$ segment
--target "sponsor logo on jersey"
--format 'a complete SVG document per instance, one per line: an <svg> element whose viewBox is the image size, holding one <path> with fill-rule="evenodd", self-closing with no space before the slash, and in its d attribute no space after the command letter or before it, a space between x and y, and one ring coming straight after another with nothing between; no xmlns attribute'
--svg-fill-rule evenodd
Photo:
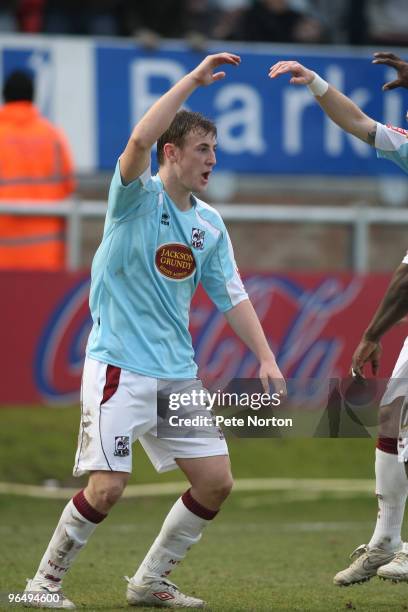
<svg viewBox="0 0 408 612"><path fill-rule="evenodd" d="M123 457L128 456L130 452L129 445L129 436L116 436L115 439L115 446L114 455L116 456Z"/></svg>
<svg viewBox="0 0 408 612"><path fill-rule="evenodd" d="M155 263L158 270L163 276L173 280L183 280L189 278L195 273L196 265L192 251L187 245L180 243L168 243L162 245L157 249L155 257Z"/></svg>
<svg viewBox="0 0 408 612"><path fill-rule="evenodd" d="M163 212L161 218L161 224L164 225L169 226L170 224L170 216L167 212Z"/></svg>
<svg viewBox="0 0 408 612"><path fill-rule="evenodd" d="M192 236L191 243L194 248L202 250L204 247L204 243L205 231L200 229L201 228L192 228Z"/></svg>
<svg viewBox="0 0 408 612"><path fill-rule="evenodd" d="M408 138L408 131L402 128L394 126L393 125L388 123L386 127L400 134L406 136L404 137Z"/></svg>

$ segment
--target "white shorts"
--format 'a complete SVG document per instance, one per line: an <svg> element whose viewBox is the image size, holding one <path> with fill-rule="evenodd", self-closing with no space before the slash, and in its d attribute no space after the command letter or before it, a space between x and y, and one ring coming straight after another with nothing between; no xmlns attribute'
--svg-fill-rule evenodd
<svg viewBox="0 0 408 612"><path fill-rule="evenodd" d="M381 406L387 406L399 398L405 398L401 411L400 420L400 427L398 443L398 461L403 462L408 461L408 407L407 403L408 399L408 337L407 337L402 348L395 365L390 379L385 392L381 400Z"/></svg>
<svg viewBox="0 0 408 612"><path fill-rule="evenodd" d="M175 459L228 455L228 449L224 438L215 427L208 437L174 438L161 438L157 436L157 393L179 393L194 386L198 389L203 388L200 380L163 380L145 376L94 360L86 357L84 366L81 393L81 419L77 450L73 472L74 476L80 476L90 471L98 470L132 472L132 445L135 440L139 440L153 465L158 472L163 472L178 468Z"/></svg>
<svg viewBox="0 0 408 612"><path fill-rule="evenodd" d="M390 379L383 397L381 401L381 405L389 405L396 399L400 397L404 398L408 396L408 336L404 343L395 365Z"/></svg>

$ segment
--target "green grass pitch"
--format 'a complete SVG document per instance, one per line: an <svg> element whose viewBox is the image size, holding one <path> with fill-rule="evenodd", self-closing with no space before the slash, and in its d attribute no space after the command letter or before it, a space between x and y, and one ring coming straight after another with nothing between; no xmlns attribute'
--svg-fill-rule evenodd
<svg viewBox="0 0 408 612"><path fill-rule="evenodd" d="M187 560L172 574L172 579L187 592L204 598L213 612L276 611L322 611L353 610L386 612L408 610L408 584L395 585L372 579L369 583L342 589L332 586L332 575L346 566L348 554L371 535L376 513L375 497L350 493L329 494L295 491L233 493L220 514L208 528L200 543L191 550ZM126 608L124 574L132 575L146 552L175 496L121 500L105 522L101 524L65 580L65 591L81 610L118 610ZM73 484L70 476L77 429L77 409L0 409L0 482L5 480L39 484L44 478L56 478L68 486ZM370 440L232 440L230 446L235 476L241 478L273 477L322 478L372 478L374 443ZM17 592L24 588L25 578L33 575L65 502L0 494L0 593ZM156 475L145 459L141 450L135 450L133 482L182 481L181 474L176 472L161 477ZM11 610L4 604L1 610Z"/></svg>

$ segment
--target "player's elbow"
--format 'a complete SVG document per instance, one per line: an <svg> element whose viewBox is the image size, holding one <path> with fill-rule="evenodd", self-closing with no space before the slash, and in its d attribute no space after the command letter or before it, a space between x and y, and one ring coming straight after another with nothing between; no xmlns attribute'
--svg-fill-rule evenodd
<svg viewBox="0 0 408 612"><path fill-rule="evenodd" d="M400 301L404 301L408 304L408 264L401 264L397 269L395 273L394 282L394 286L395 290L399 297Z"/></svg>
<svg viewBox="0 0 408 612"><path fill-rule="evenodd" d="M150 150L154 143L153 143L147 138L142 133L134 132L131 136L129 140L128 146L132 147L133 151L138 154L142 154Z"/></svg>
<svg viewBox="0 0 408 612"><path fill-rule="evenodd" d="M361 140L365 142L371 146L375 146L375 141L377 125L375 121L371 119L362 113L357 115L357 116L351 120L349 132Z"/></svg>

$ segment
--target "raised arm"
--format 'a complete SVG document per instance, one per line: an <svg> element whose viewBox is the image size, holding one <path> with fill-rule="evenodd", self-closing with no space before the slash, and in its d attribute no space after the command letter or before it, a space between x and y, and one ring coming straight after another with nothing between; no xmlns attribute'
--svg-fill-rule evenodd
<svg viewBox="0 0 408 612"><path fill-rule="evenodd" d="M269 78L276 78L284 74L291 74L290 83L296 85L306 85L315 96L317 101L325 113L340 127L345 131L374 146L377 125L376 121L369 117L351 100L332 86L327 83L312 71L295 61L280 61L270 68Z"/></svg>
<svg viewBox="0 0 408 612"><path fill-rule="evenodd" d="M189 96L200 86L206 86L225 78L225 72L221 71L213 73L215 69L224 64L236 65L240 64L240 57L230 53L221 53L207 56L194 70L186 75L179 81L150 108L134 128L126 147L120 158L121 175L124 182L128 183L140 176L149 165L151 147L168 128L177 112Z"/></svg>

